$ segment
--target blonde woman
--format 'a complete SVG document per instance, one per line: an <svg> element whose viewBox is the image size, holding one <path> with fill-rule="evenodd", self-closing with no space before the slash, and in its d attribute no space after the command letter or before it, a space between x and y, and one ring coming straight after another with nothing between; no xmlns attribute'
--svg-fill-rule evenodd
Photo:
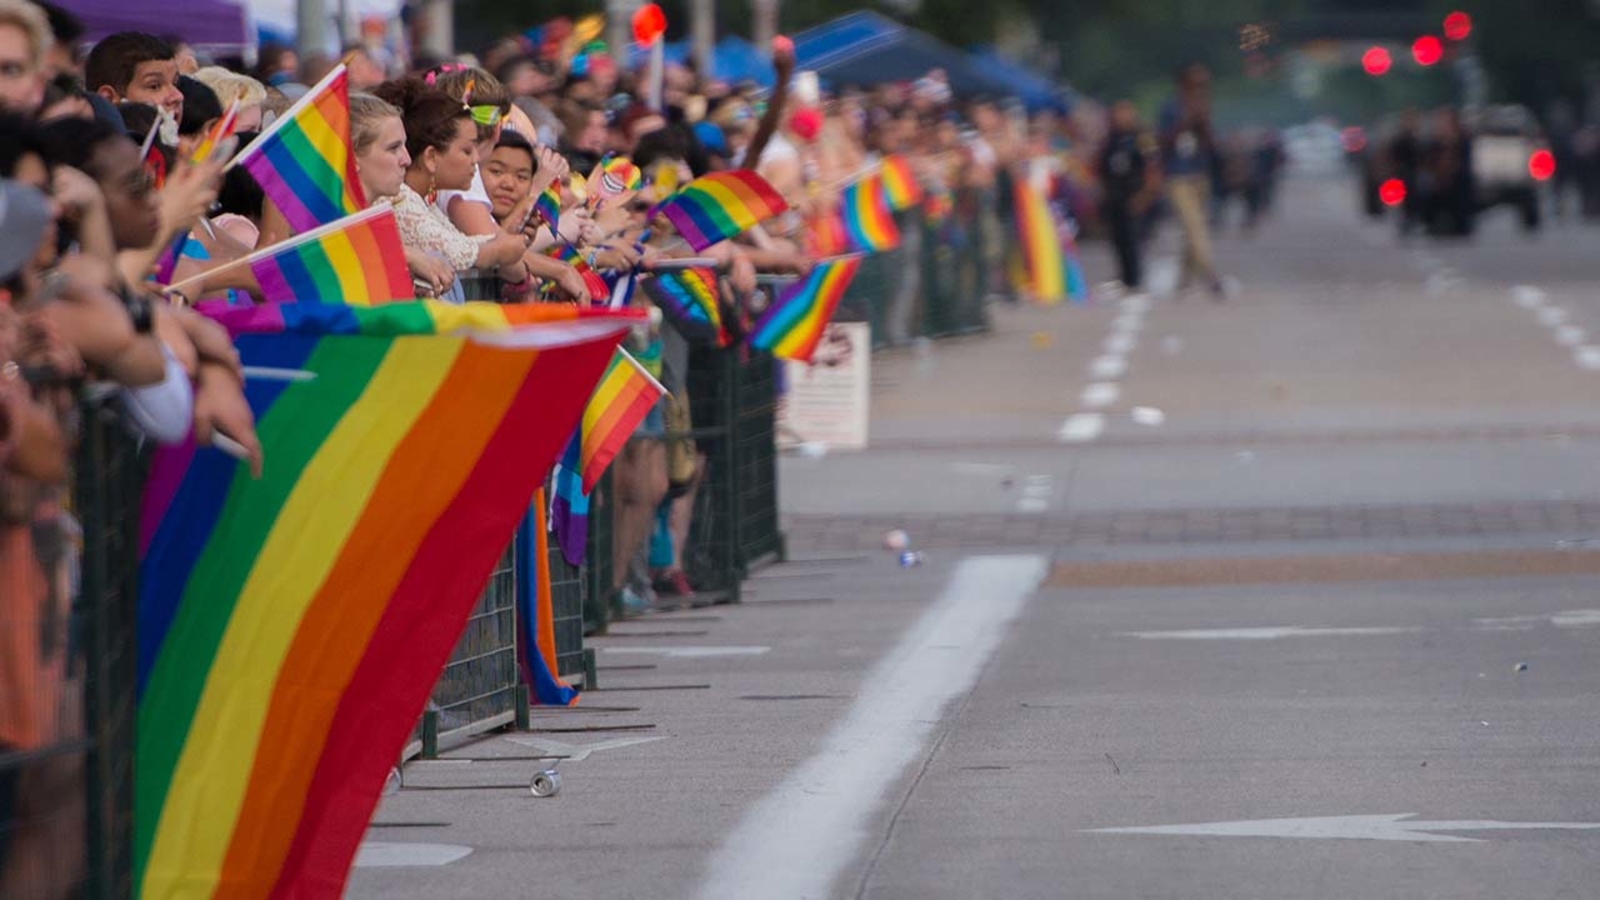
<svg viewBox="0 0 1600 900"><path fill-rule="evenodd" d="M264 105L267 99L266 88L255 79L218 66L207 66L196 71L192 77L211 88L226 111L236 97L240 100L240 106L236 127L237 132L259 132L264 126Z"/></svg>

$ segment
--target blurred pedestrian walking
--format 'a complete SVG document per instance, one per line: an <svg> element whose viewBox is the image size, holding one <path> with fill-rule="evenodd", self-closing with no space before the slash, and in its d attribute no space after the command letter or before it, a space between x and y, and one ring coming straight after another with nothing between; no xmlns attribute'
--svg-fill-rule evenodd
<svg viewBox="0 0 1600 900"><path fill-rule="evenodd" d="M1163 107L1160 119L1160 132L1167 196L1182 230L1184 247L1179 288L1186 288L1195 274L1203 278L1217 300L1224 299L1225 286L1215 267L1207 219L1211 169L1216 152L1211 121L1210 96L1210 73L1204 65L1195 63L1185 67L1178 75L1176 95Z"/></svg>
<svg viewBox="0 0 1600 900"><path fill-rule="evenodd" d="M1154 203L1161 186L1161 172L1158 146L1154 136L1141 126L1136 109L1130 100L1121 100L1114 104L1110 113L1109 133L1099 162L1100 176L1104 192L1103 207L1106 222L1119 264L1120 281L1125 290L1131 293L1141 291L1142 284L1141 220Z"/></svg>

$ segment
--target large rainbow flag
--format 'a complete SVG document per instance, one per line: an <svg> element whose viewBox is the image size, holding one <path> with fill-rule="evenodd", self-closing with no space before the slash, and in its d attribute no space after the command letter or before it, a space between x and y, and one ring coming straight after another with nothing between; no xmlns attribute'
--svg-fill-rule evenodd
<svg viewBox="0 0 1600 900"><path fill-rule="evenodd" d="M787 203L772 186L753 171L741 169L709 174L696 179L658 206L655 212L666 216L696 253L713 245L732 238L765 220L780 215L788 209Z"/></svg>
<svg viewBox="0 0 1600 900"><path fill-rule="evenodd" d="M347 72L341 63L237 155L231 164L244 165L296 231L307 231L365 208L349 132L350 121Z"/></svg>
<svg viewBox="0 0 1600 900"><path fill-rule="evenodd" d="M797 283L780 295L755 323L749 338L751 347L771 352L775 357L809 362L821 337L836 308L860 266L861 257L848 257L818 264L805 279Z"/></svg>
<svg viewBox="0 0 1600 900"><path fill-rule="evenodd" d="M895 249L900 244L900 233L889 208L880 174L872 173L843 189L840 200L840 208L846 232L854 248L867 253L877 253Z"/></svg>
<svg viewBox="0 0 1600 900"><path fill-rule="evenodd" d="M425 301L366 308L316 304L271 305L220 312L247 365L305 374L283 379L248 379L246 389L265 452L265 474L256 480L232 457L192 446L157 453L142 512L135 790L135 883L143 897L338 897L381 790L475 601L624 334L641 316L560 306L449 305Z"/></svg>
<svg viewBox="0 0 1600 900"><path fill-rule="evenodd" d="M415 291L392 207L383 203L251 254L247 259L267 302L323 302L363 306L415 299Z"/></svg>

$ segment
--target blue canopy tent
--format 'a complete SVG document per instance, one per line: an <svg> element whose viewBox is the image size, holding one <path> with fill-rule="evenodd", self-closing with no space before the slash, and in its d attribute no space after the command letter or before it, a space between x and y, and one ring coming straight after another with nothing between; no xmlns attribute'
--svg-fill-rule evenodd
<svg viewBox="0 0 1600 900"><path fill-rule="evenodd" d="M864 86L887 82L916 80L935 68L944 70L953 91L959 95L990 94L1008 95L1015 92L1012 85L980 70L968 55L924 33L902 25L873 12L852 13L794 35L798 69L814 70L833 86L859 85Z"/></svg>
<svg viewBox="0 0 1600 900"><path fill-rule="evenodd" d="M737 36L730 35L722 38L713 48L711 77L734 84L749 81L770 89L775 79L775 72L770 62L749 41ZM668 42L664 48L663 57L666 62L674 64L686 64L692 55L689 41ZM642 66L647 58L647 51L634 44L630 50L630 64L635 67Z"/></svg>
<svg viewBox="0 0 1600 900"><path fill-rule="evenodd" d="M981 47L972 49L971 59L973 66L993 78L1007 82L1011 92L1025 103L1030 112L1049 110L1064 114L1069 113L1073 105L1072 93L1069 88L1054 82L1034 71L1001 55L994 48Z"/></svg>

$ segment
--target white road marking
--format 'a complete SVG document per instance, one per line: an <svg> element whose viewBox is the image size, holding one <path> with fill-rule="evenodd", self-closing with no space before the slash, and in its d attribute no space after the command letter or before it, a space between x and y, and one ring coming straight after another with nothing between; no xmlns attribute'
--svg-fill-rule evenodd
<svg viewBox="0 0 1600 900"><path fill-rule="evenodd" d="M1096 380L1107 380L1119 378L1124 375L1127 369L1126 359L1122 355L1112 354L1107 354L1096 358L1090 363L1089 370L1090 376Z"/></svg>
<svg viewBox="0 0 1600 900"><path fill-rule="evenodd" d="M698 658L712 658L765 655L771 648L767 646L676 646L630 647L600 647L600 652L610 654L658 655L673 658L693 659Z"/></svg>
<svg viewBox="0 0 1600 900"><path fill-rule="evenodd" d="M1423 629L1408 627L1330 627L1322 628L1290 626L1220 629L1199 629L1160 631L1123 632L1117 636L1153 640L1233 640L1256 641L1290 638L1311 637L1376 636L1417 632Z"/></svg>
<svg viewBox="0 0 1600 900"><path fill-rule="evenodd" d="M1291 839L1345 839L1423 842L1481 842L1483 839L1460 837L1432 833L1456 831L1551 830L1600 830L1600 823L1578 822L1514 822L1490 820L1412 821L1414 813L1383 815L1360 815L1219 822L1161 826L1085 829L1086 833L1284 838Z"/></svg>
<svg viewBox="0 0 1600 900"><path fill-rule="evenodd" d="M1151 297L1147 294L1140 293L1130 295L1124 298L1121 304L1122 309L1129 313L1144 314L1151 308Z"/></svg>
<svg viewBox="0 0 1600 900"><path fill-rule="evenodd" d="M1528 285L1518 285L1512 289L1511 295L1514 302L1524 308L1532 309L1542 305L1545 301L1546 295L1544 291L1536 287Z"/></svg>
<svg viewBox="0 0 1600 900"><path fill-rule="evenodd" d="M1571 325L1562 325L1555 329L1554 336L1556 341L1565 346L1577 346L1583 344L1587 339L1587 334L1585 330L1577 326Z"/></svg>
<svg viewBox="0 0 1600 900"><path fill-rule="evenodd" d="M571 744L542 737L535 737L528 735L506 736L508 741L549 755L553 758L560 758L561 762L566 763L583 761L594 753L606 750L617 749L663 740L664 736L620 738L586 745Z"/></svg>
<svg viewBox="0 0 1600 900"><path fill-rule="evenodd" d="M1079 413L1068 417L1058 431L1059 440L1069 443L1083 443L1095 440L1102 434L1105 428L1105 416L1100 413Z"/></svg>
<svg viewBox="0 0 1600 900"><path fill-rule="evenodd" d="M1045 511L1048 507L1050 497L1054 493L1053 480L1051 476L1042 474L1033 474L1028 476L1022 492L1023 496L1018 502L1017 507L1018 511L1026 513L1037 513Z"/></svg>
<svg viewBox="0 0 1600 900"><path fill-rule="evenodd" d="M1097 382L1089 384L1080 395L1081 405L1092 409L1103 408L1115 403L1120 395L1120 387L1115 382Z"/></svg>
<svg viewBox="0 0 1600 900"><path fill-rule="evenodd" d="M1130 416L1135 423L1143 426L1154 427L1162 425L1166 418L1164 411L1157 408L1145 406L1136 406L1130 412Z"/></svg>
<svg viewBox="0 0 1600 900"><path fill-rule="evenodd" d="M1537 318L1541 324L1552 327L1564 324L1570 315L1564 308L1551 306L1538 309Z"/></svg>
<svg viewBox="0 0 1600 900"><path fill-rule="evenodd" d="M1600 370L1600 348L1592 345L1585 345L1575 349L1574 354L1575 363L1581 368L1588 370Z"/></svg>
<svg viewBox="0 0 1600 900"><path fill-rule="evenodd" d="M1137 345L1137 337L1132 332L1115 332L1107 337L1103 345L1104 352L1108 354L1127 354L1132 352Z"/></svg>
<svg viewBox="0 0 1600 900"><path fill-rule="evenodd" d="M857 855L885 793L921 755L949 700L967 692L1046 572L1045 560L1038 556L970 557L959 564L946 590L874 669L860 681L862 693L815 754L747 811L711 860L697 895L704 898L757 897L823 897L832 895L835 879Z"/></svg>
<svg viewBox="0 0 1600 900"><path fill-rule="evenodd" d="M381 841L364 841L360 846L353 865L357 868L421 867L434 867L448 865L473 853L473 848L459 845L427 843L401 843Z"/></svg>
<svg viewBox="0 0 1600 900"><path fill-rule="evenodd" d="M1550 618L1551 623L1557 627L1570 628L1584 628L1600 626L1600 610L1590 609L1586 610L1578 610L1554 614Z"/></svg>

